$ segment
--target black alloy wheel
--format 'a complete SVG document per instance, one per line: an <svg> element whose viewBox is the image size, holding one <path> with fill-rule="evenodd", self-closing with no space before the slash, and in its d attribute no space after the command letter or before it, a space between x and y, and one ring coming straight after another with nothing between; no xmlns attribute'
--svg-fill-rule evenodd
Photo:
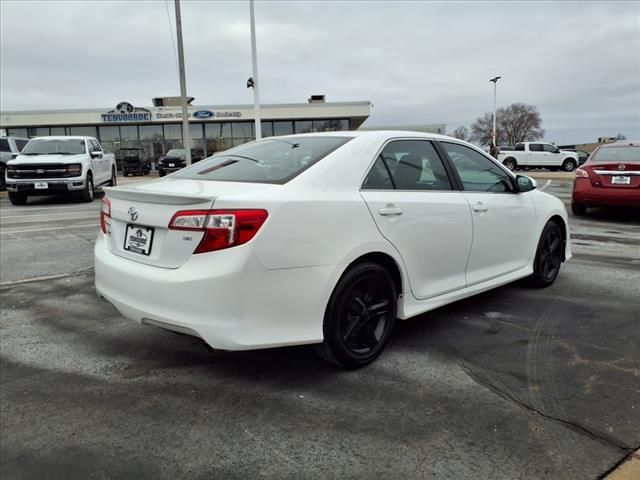
<svg viewBox="0 0 640 480"><path fill-rule="evenodd" d="M327 308L323 325L324 341L318 348L318 352L326 361L345 368L358 368L371 363L383 350L388 340L396 320L397 292L393 281L386 269L376 263L364 262L355 265L346 272L338 283L332 295Z"/></svg>
<svg viewBox="0 0 640 480"><path fill-rule="evenodd" d="M8 193L9 199L12 205L25 205L27 202L27 198L28 198L26 194L18 192L10 192Z"/></svg>
<svg viewBox="0 0 640 480"><path fill-rule="evenodd" d="M563 259L564 242L560 227L554 222L548 222L543 231L540 238L536 255L534 262L534 272L531 278L534 285L542 288L550 286L557 279Z"/></svg>

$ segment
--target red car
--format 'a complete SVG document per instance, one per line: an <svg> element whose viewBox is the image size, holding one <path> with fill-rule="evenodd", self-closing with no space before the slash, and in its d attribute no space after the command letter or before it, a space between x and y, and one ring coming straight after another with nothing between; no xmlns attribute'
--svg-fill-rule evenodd
<svg viewBox="0 0 640 480"><path fill-rule="evenodd" d="M640 207L640 142L619 141L614 143L602 145L591 154L586 163L576 170L572 199L572 210L574 215L585 215L589 207L599 206L620 207Z"/></svg>

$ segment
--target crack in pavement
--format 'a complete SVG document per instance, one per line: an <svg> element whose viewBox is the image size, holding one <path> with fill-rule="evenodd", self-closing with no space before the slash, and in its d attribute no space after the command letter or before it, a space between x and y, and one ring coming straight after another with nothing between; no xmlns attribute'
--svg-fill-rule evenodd
<svg viewBox="0 0 640 480"><path fill-rule="evenodd" d="M544 418L560 424L578 433L611 447L613 447L625 453L625 456L638 448L627 445L622 443L617 439L603 432L592 430L576 422L553 416L535 408L521 401L509 393L500 389L493 384L488 382L473 372L467 363L463 361L460 364L464 372L475 382L491 391L495 394L511 402L528 411L538 415Z"/></svg>

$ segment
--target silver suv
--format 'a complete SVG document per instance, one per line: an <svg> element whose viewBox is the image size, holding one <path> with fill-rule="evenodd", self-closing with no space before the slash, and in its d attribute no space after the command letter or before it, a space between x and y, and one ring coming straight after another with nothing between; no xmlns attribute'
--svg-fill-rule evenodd
<svg viewBox="0 0 640 480"><path fill-rule="evenodd" d="M30 139L9 136L0 138L0 190L5 190L6 186L6 166L8 161L16 157L22 150L29 140Z"/></svg>

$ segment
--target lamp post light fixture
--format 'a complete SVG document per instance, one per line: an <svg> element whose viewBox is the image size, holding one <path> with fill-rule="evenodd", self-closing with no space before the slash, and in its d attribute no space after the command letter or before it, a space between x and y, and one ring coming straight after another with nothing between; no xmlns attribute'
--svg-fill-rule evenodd
<svg viewBox="0 0 640 480"><path fill-rule="evenodd" d="M501 76L496 76L488 81L494 83L494 103L493 124L492 137L493 145L494 150L497 148L496 129L496 125L497 103L497 84L498 80L502 78Z"/></svg>

